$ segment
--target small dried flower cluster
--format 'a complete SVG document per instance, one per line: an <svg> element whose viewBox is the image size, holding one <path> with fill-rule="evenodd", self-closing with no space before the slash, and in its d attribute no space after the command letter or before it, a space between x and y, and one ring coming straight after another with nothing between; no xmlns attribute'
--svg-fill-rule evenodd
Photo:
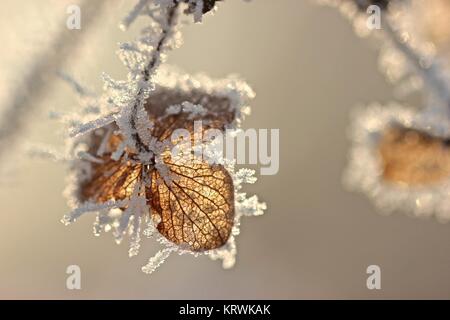
<svg viewBox="0 0 450 320"><path fill-rule="evenodd" d="M377 103L355 111L352 118L351 140L353 145L350 154L349 164L345 174L345 184L353 190L363 191L380 207L386 211L402 210L420 216L428 216L434 214L443 222L450 219L450 123L450 74L448 54L450 10L448 1L435 0L425 1L416 0L406 1L399 0L387 1L352 0L328 1L335 6L353 23L357 35L371 38L380 46L380 69L396 87L397 94L403 96L414 91L420 91L425 99L421 110L395 103L383 106ZM382 10L381 29L370 30L366 23L370 13L364 10L371 4L379 5Z"/></svg>
<svg viewBox="0 0 450 320"><path fill-rule="evenodd" d="M129 71L127 80L117 81L104 74L106 94L98 98L89 94L79 85L72 82L82 98L83 106L81 116L65 117L71 127L71 138L67 157L71 172L67 189L65 193L73 210L62 218L65 224L70 224L87 212L96 212L94 234L111 231L119 244L127 234L131 239L129 256L138 254L142 235L155 238L164 246L142 269L146 273L152 273L172 252L209 255L212 259L222 259L224 267L232 267L235 261L236 247L235 242L242 216L262 215L266 205L259 202L256 196L248 197L241 189L243 183L255 183L254 171L247 169L236 170L233 161L215 158L214 163L210 163L172 137L175 130L183 129L191 134L191 139L201 139L202 132L209 129L226 130L238 130L244 117L249 111L248 103L255 95L246 83L233 77L215 81L204 75L191 76L169 67L159 67L164 58L165 52L179 44L179 32L176 27L178 15L182 13L193 14L196 20L200 20L202 14L211 10L216 1L141 0L122 23L122 27L127 27L140 15L150 17L151 24L135 42L122 44L118 55ZM194 121L202 120L203 126L200 132L194 130ZM178 153L171 152L177 146Z"/></svg>
<svg viewBox="0 0 450 320"><path fill-rule="evenodd" d="M413 108L404 106L398 103L383 105L376 103L364 108L356 109L352 115L351 138L353 144L349 156L349 163L344 177L346 186L353 190L358 190L363 192L374 201L377 206L386 212L401 210L417 216L429 216L433 214L441 221L446 221L450 219L450 199L448 195L450 191L450 150L447 137L450 137L450 126L442 127L437 130L432 130L431 124L442 120L442 114L418 113Z"/></svg>

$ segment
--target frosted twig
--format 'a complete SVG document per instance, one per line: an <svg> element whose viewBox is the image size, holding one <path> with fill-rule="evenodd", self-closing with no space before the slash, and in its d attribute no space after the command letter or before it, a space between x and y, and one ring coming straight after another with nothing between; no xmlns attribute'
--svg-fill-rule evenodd
<svg viewBox="0 0 450 320"><path fill-rule="evenodd" d="M98 20L98 15L109 1L103 0L90 1L84 0L81 5L81 9L83 13L83 27L81 32L69 32L66 28L62 27L58 34L54 38L48 49L39 56L34 64L29 67L29 73L22 85L18 86L16 91L10 94L14 97L10 105L4 107L0 121L0 157L13 146L10 139L15 139L25 125L28 117L32 114L31 110L39 105L36 100L43 92L49 84L48 80L44 81L42 77L53 73L60 68L66 60L73 52L77 44L87 32L94 22Z"/></svg>
<svg viewBox="0 0 450 320"><path fill-rule="evenodd" d="M63 80L70 85L77 94L82 97L91 97L95 96L90 90L86 88L82 85L70 75L62 71L57 71L57 75Z"/></svg>
<svg viewBox="0 0 450 320"><path fill-rule="evenodd" d="M106 132L98 149L96 154L100 157L103 156L107 149L109 140L113 132L113 128L111 127L109 127Z"/></svg>
<svg viewBox="0 0 450 320"><path fill-rule="evenodd" d="M161 62L161 56L166 48L166 45L171 35L172 28L177 24L177 11L179 6L179 2L177 2L167 9L166 18L162 26L161 24L162 30L160 37L149 61L149 62L142 72L143 74L143 79L144 83L149 84L152 75ZM143 107L145 96L145 92L142 86L138 92L135 103L132 108L131 126L134 131L132 137L139 151L143 151L147 152L150 151L147 145L143 143L136 126L138 121L137 116L138 114ZM145 110L141 110L141 111L146 112Z"/></svg>
<svg viewBox="0 0 450 320"><path fill-rule="evenodd" d="M33 144L26 147L29 156L38 158L51 160L57 162L63 162L67 161L67 159L64 155L49 147L50 146Z"/></svg>
<svg viewBox="0 0 450 320"><path fill-rule="evenodd" d="M89 212L93 212L106 209L118 208L126 206L129 202L125 200L121 201L109 201L104 203L98 204L89 202L85 203L63 217L62 222L67 225L79 218L79 217L85 213Z"/></svg>
<svg viewBox="0 0 450 320"><path fill-rule="evenodd" d="M148 4L149 0L139 0L139 1L135 6L129 13L122 21L120 24L120 28L125 31L136 19L143 10L146 5Z"/></svg>
<svg viewBox="0 0 450 320"><path fill-rule="evenodd" d="M147 274L151 274L152 273L161 265L162 265L165 261L175 249L176 248L169 247L164 249L163 249L158 252L152 257L151 257L146 265L142 267L142 271Z"/></svg>
<svg viewBox="0 0 450 320"><path fill-rule="evenodd" d="M411 65L431 92L450 108L450 89L447 81L443 78L440 70L442 67L436 59L431 60L428 66L424 66L423 59L420 54L405 41L401 40L399 33L393 29L391 22L387 19L383 19L383 29L386 35L396 48L396 49L400 51L409 62L409 65Z"/></svg>
<svg viewBox="0 0 450 320"><path fill-rule="evenodd" d="M115 114L111 114L103 117L86 123L75 127L71 130L70 135L71 138L76 137L90 132L98 128L103 127L110 124L115 121Z"/></svg>
<svg viewBox="0 0 450 320"><path fill-rule="evenodd" d="M94 156L88 152L82 151L80 153L79 151L77 155L80 159L85 160L94 163L101 164L105 162L101 159Z"/></svg>

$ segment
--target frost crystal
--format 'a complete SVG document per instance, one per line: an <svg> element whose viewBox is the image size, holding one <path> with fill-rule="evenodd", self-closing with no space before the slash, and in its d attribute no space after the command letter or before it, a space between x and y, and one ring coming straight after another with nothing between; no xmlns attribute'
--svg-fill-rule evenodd
<svg viewBox="0 0 450 320"><path fill-rule="evenodd" d="M144 266L142 267L142 271L145 273L150 274L154 272L160 265L164 263L164 262L170 255L175 249L173 248L166 248L162 250L161 250L154 255L154 256L150 258L148 263Z"/></svg>

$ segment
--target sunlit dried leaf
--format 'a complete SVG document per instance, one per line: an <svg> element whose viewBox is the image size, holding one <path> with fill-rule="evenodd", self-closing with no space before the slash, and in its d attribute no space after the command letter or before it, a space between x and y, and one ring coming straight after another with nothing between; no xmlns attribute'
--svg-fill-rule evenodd
<svg viewBox="0 0 450 320"><path fill-rule="evenodd" d="M409 186L418 185L425 185L439 182L450 177L450 145L448 141L443 139L431 136L418 130L397 127L386 130L379 145L379 150L383 165L383 178L388 181L398 183L405 184Z"/></svg>
<svg viewBox="0 0 450 320"><path fill-rule="evenodd" d="M130 197L133 192L135 184L140 179L141 165L132 163L128 161L124 163L120 161L111 160L110 155L106 155L102 157L103 163L99 164L95 163L92 164L92 178L84 184L81 189L81 196L83 201L93 201L99 203L111 201L123 200Z"/></svg>
<svg viewBox="0 0 450 320"><path fill-rule="evenodd" d="M165 162L171 171L172 181L167 183L156 169L152 174L152 184L148 195L152 209L152 215L157 215L156 220L160 221L157 227L159 232L169 240L179 245L185 246L194 251L202 251L217 248L225 244L230 235L234 218L234 193L232 179L224 167L220 165L211 165L207 163L190 159L188 160L178 159L174 162L168 156Z"/></svg>
<svg viewBox="0 0 450 320"><path fill-rule="evenodd" d="M155 122L155 126L152 131L152 135L156 137L161 141L170 138L170 136L175 129L186 129L191 133L191 137L194 137L194 121L202 120L202 130L206 130L211 128L223 130L236 119L236 112L231 107L229 98L208 95L203 92L194 90L188 94L180 92L175 92L162 88L150 96L145 107L151 119ZM183 113L172 115L165 115L168 106L179 105L187 101L193 104L200 104L206 111L206 115L192 115L188 113Z"/></svg>

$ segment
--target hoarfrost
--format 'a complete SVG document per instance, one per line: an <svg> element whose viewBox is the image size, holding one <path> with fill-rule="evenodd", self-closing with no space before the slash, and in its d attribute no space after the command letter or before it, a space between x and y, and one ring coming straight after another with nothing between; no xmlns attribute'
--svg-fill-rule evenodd
<svg viewBox="0 0 450 320"><path fill-rule="evenodd" d="M127 80L116 80L103 73L105 94L98 98L68 75L61 75L75 90L86 105L96 106L79 115L72 117L70 136L65 159L71 169L65 193L72 211L63 217L64 224L69 224L88 212L95 212L94 235L111 231L116 242L120 243L126 235L130 237L129 257L135 256L139 252L142 234L156 239L163 248L142 267L143 272L152 273L174 252L179 254L206 255L215 260L222 260L224 268L230 268L235 264L236 242L242 217L262 215L266 207L256 196L249 196L240 192L243 184L256 182L253 170L243 169L236 172L233 163L225 159L218 159L224 166L232 178L234 189L234 222L229 240L220 248L203 252L191 251L188 247L170 242L158 232L157 227L162 220L158 214L152 213L146 197L147 190L152 182L150 177L139 174L131 194L124 199L99 203L88 201L82 194L83 185L95 173L95 166L112 160L125 165L154 166L163 181L155 181L170 186L174 178L163 158L164 150L171 146L168 140L161 141L151 135L152 129L155 125L153 118L185 113L192 119L216 112L228 112L234 116L226 128L238 130L245 116L251 112L248 104L255 95L251 88L242 80L234 76L216 81L203 74L189 75L171 67L160 67L165 60L166 52L180 45L180 34L177 28L177 16L182 12L172 0L140 0L121 24L121 28L128 28L140 15L149 17L151 22L134 42L121 44L117 54L128 71ZM162 92L168 92L169 96L202 96L199 102L185 101L169 105L164 110L146 109L146 100ZM187 2L188 8L195 8L193 14L196 21L200 20L204 8L201 0ZM211 105L210 97L226 101L227 110L222 110L217 106ZM120 136L122 140L111 148L110 141L113 136ZM105 172L104 177L110 177L114 172Z"/></svg>

